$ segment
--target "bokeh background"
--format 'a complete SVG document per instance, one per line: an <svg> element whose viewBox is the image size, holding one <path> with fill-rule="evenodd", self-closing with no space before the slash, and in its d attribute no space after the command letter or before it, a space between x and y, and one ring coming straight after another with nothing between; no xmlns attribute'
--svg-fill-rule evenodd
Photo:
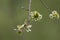
<svg viewBox="0 0 60 40"><path fill-rule="evenodd" d="M39 21L30 23L33 25L32 30L32 31L28 33L26 32L22 33L21 35L16 33L17 32L12 29L16 28L17 25L25 23L24 22L24 21L27 17L28 16L28 12L24 9L21 8L24 7L27 9L28 9L28 6L29 0L0 0L0 40L60 40L60 19L58 20L52 20L48 17L50 13L50 11L48 11L45 7L40 1L41 0L32 0L32 4L31 9L35 11L35 10L40 12L43 16L43 19ZM60 0L43 0L48 6L50 8L54 10L57 10L60 15Z"/></svg>

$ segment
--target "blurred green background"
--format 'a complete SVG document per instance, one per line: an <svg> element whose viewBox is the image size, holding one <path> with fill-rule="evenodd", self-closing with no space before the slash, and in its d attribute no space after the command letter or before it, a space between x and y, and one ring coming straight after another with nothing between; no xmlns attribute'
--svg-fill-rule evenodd
<svg viewBox="0 0 60 40"><path fill-rule="evenodd" d="M28 33L26 32L25 31L22 35L15 33L17 32L12 29L17 28L15 27L19 24L23 24L24 20L27 18L28 14L29 13L25 10L21 8L22 6L26 8L27 9L28 9L28 5L29 1L28 3L29 0L0 0L0 40L60 40L60 19L58 20L52 20L48 17L50 13L51 12L47 10L43 4L42 6L42 2L41 4L40 0L32 0L32 4L31 8L35 11L35 10L40 12L43 16L43 19L39 21L35 22L32 23L33 27L32 26L32 31ZM59 15L60 13L60 0L44 0L42 1L46 1L45 2L48 6L48 7L58 11Z"/></svg>

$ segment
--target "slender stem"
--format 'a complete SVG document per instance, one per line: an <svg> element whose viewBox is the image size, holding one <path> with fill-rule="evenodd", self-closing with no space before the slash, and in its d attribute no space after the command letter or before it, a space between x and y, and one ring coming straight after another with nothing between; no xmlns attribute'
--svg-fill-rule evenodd
<svg viewBox="0 0 60 40"><path fill-rule="evenodd" d="M40 0L41 3L50 11L51 11L53 10L49 8L43 0Z"/></svg>
<svg viewBox="0 0 60 40"><path fill-rule="evenodd" d="M28 14L28 23L30 23L30 19L31 7L31 0L29 0L29 4L28 11L29 9Z"/></svg>
<svg viewBox="0 0 60 40"><path fill-rule="evenodd" d="M31 0L29 0L29 13L28 17L29 15L29 19L30 21L30 17L31 9Z"/></svg>

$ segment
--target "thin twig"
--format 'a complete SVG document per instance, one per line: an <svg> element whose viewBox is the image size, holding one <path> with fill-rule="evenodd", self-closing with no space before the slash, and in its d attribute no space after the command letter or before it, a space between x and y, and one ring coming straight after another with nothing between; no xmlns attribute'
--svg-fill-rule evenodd
<svg viewBox="0 0 60 40"><path fill-rule="evenodd" d="M30 17L31 9L31 0L29 0L29 19L30 21Z"/></svg>
<svg viewBox="0 0 60 40"><path fill-rule="evenodd" d="M28 23L30 23L30 19L31 7L31 0L29 0L29 4L28 11L29 9L28 14Z"/></svg>
<svg viewBox="0 0 60 40"><path fill-rule="evenodd" d="M50 11L51 11L53 10L49 8L43 0L40 0L41 3Z"/></svg>

